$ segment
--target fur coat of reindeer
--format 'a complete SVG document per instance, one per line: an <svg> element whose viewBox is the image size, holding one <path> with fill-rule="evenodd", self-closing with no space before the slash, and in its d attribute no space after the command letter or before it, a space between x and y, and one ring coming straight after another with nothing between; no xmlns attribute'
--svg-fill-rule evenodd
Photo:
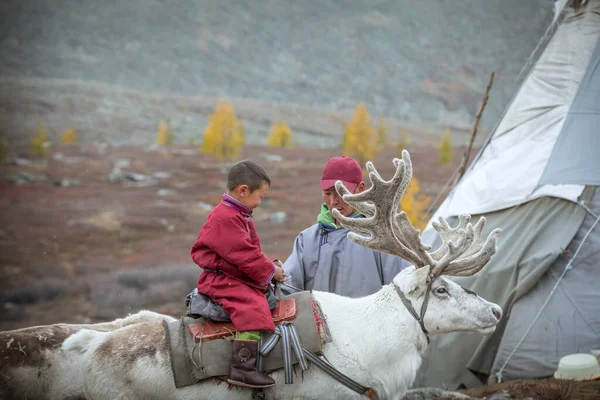
<svg viewBox="0 0 600 400"><path fill-rule="evenodd" d="M473 227L468 216L461 217L458 228L450 228L444 220L435 226L443 240L443 245L433 253L421 241L419 231L412 226L404 212L397 213L398 204L412 177L412 168L409 156L405 150L402 160L394 159L396 173L390 181L383 181L371 163L367 163L372 187L361 194L350 194L339 181L336 187L345 200L368 217L352 220L335 214L340 223L367 236L351 233L351 239L364 246L403 257L414 264L399 273L391 283L373 295L354 299L323 292L313 292L314 299L319 302L326 317L332 341L324 345L322 351L329 362L341 372L374 391L380 399L401 399L414 380L430 336L461 331L491 334L502 316L501 308L464 289L442 275L472 275L481 269L495 252L499 230L493 231L484 242L481 237L484 218ZM83 330L69 337L63 344L64 353L74 353L83 358L85 395L90 399L250 399L251 391L241 388L228 389L227 385L208 380L195 385L175 389L162 323L154 321L134 325L109 332ZM264 391L267 399L363 398L313 366L292 384L284 385L284 373L279 370L272 373L277 385Z"/></svg>
<svg viewBox="0 0 600 400"><path fill-rule="evenodd" d="M31 327L9 331L0 332L0 400L39 399L85 399L84 386L84 358L82 353L76 352L67 352L62 349L63 342L70 336L83 329L94 331L108 332L144 322L166 320L171 322L175 318L145 310L111 322L92 324L59 324Z"/></svg>

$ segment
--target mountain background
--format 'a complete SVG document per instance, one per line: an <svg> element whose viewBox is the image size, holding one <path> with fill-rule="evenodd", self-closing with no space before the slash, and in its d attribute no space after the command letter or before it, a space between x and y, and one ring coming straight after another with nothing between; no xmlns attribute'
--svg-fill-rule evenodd
<svg viewBox="0 0 600 400"><path fill-rule="evenodd" d="M181 144L201 135L217 97L231 99L241 117L248 121L249 144L264 144L271 121L284 118L296 133L296 143L301 146L337 147L344 123L357 103L364 100L373 116L383 113L395 136L404 127L419 140L433 142L447 126L457 133L459 142L466 138L492 71L497 75L481 125L480 142L499 119L523 77L520 73L553 18L553 0L520 0L402 1L392 0L354 1L198 0L101 0L4 0L0 2L0 119L10 139L20 141L32 135L38 122L44 122L55 136L68 128L76 128L84 140L101 137L116 144L146 144L153 140L158 120L168 117Z"/></svg>

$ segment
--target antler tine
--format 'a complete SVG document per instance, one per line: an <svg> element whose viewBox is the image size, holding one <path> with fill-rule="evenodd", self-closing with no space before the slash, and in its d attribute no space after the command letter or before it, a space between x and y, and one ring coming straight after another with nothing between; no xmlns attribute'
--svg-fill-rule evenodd
<svg viewBox="0 0 600 400"><path fill-rule="evenodd" d="M371 187L361 193L353 194L348 191L341 181L337 181L335 186L338 193L342 197L344 201L352 206L359 211L366 210L366 215L371 216L378 214L387 215L389 210L391 210L391 203L389 208L381 209L377 212L375 201L384 197L391 198L401 184L404 177L405 164L397 159L393 159L397 168L393 178L389 181L383 180L371 161L367 162L366 166L369 173L369 179L371 183Z"/></svg>
<svg viewBox="0 0 600 400"><path fill-rule="evenodd" d="M481 217L475 226L467 222L470 220L470 216L461 216L459 226L451 230L446 221L440 218L440 224L434 224L435 228L445 240L444 243L447 253L443 255L436 266L432 270L430 276L432 277L441 275L441 274L453 276L469 276L478 272L490 259L496 251L496 243L502 229L495 229L488 236L484 243L481 239L483 230L486 221L485 217ZM454 257L450 254L454 253L459 255L459 257ZM466 230L460 227L466 223ZM456 244L456 237L462 243Z"/></svg>
<svg viewBox="0 0 600 400"><path fill-rule="evenodd" d="M413 172L411 159L409 154L407 150L402 150L402 161L394 157L393 162L396 167L398 172L402 172L403 178L399 186L397 191L395 193L393 202L396 206L396 210L393 210L396 212L399 204L409 185L412 178ZM402 170L400 171L400 166L403 166Z"/></svg>
<svg viewBox="0 0 600 400"><path fill-rule="evenodd" d="M366 167L371 185L371 187L361 193L353 194L351 193L342 185L344 193L343 196L345 202L352 205L356 203L368 201L372 202L382 194L395 193L401 184L404 177L404 172L406 167L406 163L396 158L393 161L396 168L395 174L390 181L385 181L378 172L371 161L366 162ZM341 196L343 194L338 191ZM336 189L339 187L336 184Z"/></svg>
<svg viewBox="0 0 600 400"><path fill-rule="evenodd" d="M458 229L456 241L445 241L443 246L447 248L445 255L439 260L431 270L430 275L433 276L439 276L448 267L451 262L456 260L470 248L473 242L474 234L473 226L471 224L467 224L466 229Z"/></svg>
<svg viewBox="0 0 600 400"><path fill-rule="evenodd" d="M335 185L336 190L341 197L349 204L362 213L367 216L373 216L375 212L375 207L373 203L368 200L361 200L360 195L364 194L364 192L357 194L353 194L345 187L341 181L337 181Z"/></svg>
<svg viewBox="0 0 600 400"><path fill-rule="evenodd" d="M336 188L339 194L343 196L344 201L360 211L365 210L367 218L350 218L342 216L337 209L332 210L333 217L344 227L371 235L366 237L350 233L348 237L356 243L363 246L376 250L399 256L411 262L416 266L423 266L427 264L414 251L403 242L404 237L398 237L396 225L394 221L400 197L404 192L412 175L412 169L408 152L403 151L403 160L393 159L396 170L393 178L389 181L383 180L371 162L366 163L369 174L369 178L372 184L370 188L360 194L350 194L344 186L341 181L336 182Z"/></svg>
<svg viewBox="0 0 600 400"><path fill-rule="evenodd" d="M417 267L422 267L426 265L433 267L435 263L428 251L432 246L425 245L421 240L420 235L420 231L413 226L405 212L401 211L400 213L395 212L394 219L394 229L396 236L400 242L413 251L418 256L418 261L412 263ZM403 149L402 155L403 161L405 165L405 169L404 173L405 177L394 198L394 203L399 204L409 185L412 178L413 170L409 152ZM400 163L400 160L394 158L394 163Z"/></svg>
<svg viewBox="0 0 600 400"><path fill-rule="evenodd" d="M481 237L486 220L485 217L480 217L480 218L475 226L473 226L474 236L472 245L467 250L462 257L467 257L478 252L484 245L484 243L481 238Z"/></svg>
<svg viewBox="0 0 600 400"><path fill-rule="evenodd" d="M411 249L416 253L419 258L420 263L414 265L417 267L428 265L433 267L436 262L432 259L431 254L426 251L431 249L431 246L425 245L421 240L420 235L420 231L413 226L405 212L402 211L395 215L395 222L397 227L396 231L399 237L401 234L401 240Z"/></svg>
<svg viewBox="0 0 600 400"><path fill-rule="evenodd" d="M466 257L450 262L443 275L458 276L469 276L473 275L483 268L495 253L497 249L496 244L502 230L498 228L492 231L481 248L479 248L477 252Z"/></svg>
<svg viewBox="0 0 600 400"><path fill-rule="evenodd" d="M438 261L448 252L448 247L443 245L450 241L456 243L460 239L461 235L460 231L466 229L471 219L470 215L459 215L459 225L455 228L451 228L448 223L443 217L439 217L439 222L433 222L432 225L436 231L438 231L443 242L442 246L437 250L430 255L434 260Z"/></svg>

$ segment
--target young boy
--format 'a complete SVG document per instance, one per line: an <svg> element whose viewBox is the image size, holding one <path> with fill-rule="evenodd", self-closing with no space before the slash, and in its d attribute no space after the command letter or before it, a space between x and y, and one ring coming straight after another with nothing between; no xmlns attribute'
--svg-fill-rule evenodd
<svg viewBox="0 0 600 400"><path fill-rule="evenodd" d="M283 281L285 272L266 256L262 251L252 218L253 209L260 205L263 197L269 190L271 181L265 169L251 160L243 160L235 164L228 173L227 190L221 201L210 213L191 251L192 260L204 270L197 280L197 289L220 305L228 312L237 332L232 347L232 364L228 381L230 384L258 388L269 387L275 384L274 379L256 369L258 346L261 330L275 331L270 309L264 293L272 279Z"/></svg>

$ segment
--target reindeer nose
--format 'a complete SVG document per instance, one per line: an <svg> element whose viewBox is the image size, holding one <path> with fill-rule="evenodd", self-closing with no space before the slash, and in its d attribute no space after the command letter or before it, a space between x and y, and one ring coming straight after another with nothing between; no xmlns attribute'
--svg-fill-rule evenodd
<svg viewBox="0 0 600 400"><path fill-rule="evenodd" d="M500 320L502 316L502 310L499 306L495 305L493 306L492 307L492 312L494 316L497 320Z"/></svg>

